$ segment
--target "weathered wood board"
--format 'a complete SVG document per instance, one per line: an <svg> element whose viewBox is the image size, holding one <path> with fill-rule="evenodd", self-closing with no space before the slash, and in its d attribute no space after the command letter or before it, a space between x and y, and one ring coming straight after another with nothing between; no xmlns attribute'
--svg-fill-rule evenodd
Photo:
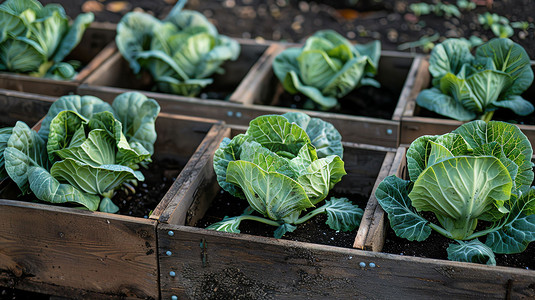
<svg viewBox="0 0 535 300"><path fill-rule="evenodd" d="M6 72L0 72L0 88L13 90L30 93L54 96L61 96L76 92L78 85L114 53L115 24L105 23L92 23L86 31L80 43L65 59L66 61L71 60L77 60L81 62L84 67L79 72L73 80L57 80L44 78L32 77L27 75L17 74Z"/></svg>

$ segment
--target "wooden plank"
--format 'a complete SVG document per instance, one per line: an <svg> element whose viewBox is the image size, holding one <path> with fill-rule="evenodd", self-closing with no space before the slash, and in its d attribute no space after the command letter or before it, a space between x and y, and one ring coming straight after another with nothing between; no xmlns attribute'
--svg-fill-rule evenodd
<svg viewBox="0 0 535 300"><path fill-rule="evenodd" d="M205 152L210 152L212 156L214 151L211 151L215 144L220 142L223 135L228 135L228 130L223 124L214 124L203 140L199 145L182 171L170 188L151 215L150 218L158 220L163 223L170 222L177 224L184 224L186 213L186 211L180 212L174 211L179 208L185 207L186 209L192 204L181 205L172 201L176 198L183 198L192 199L195 197L181 197L179 194L192 185L189 181L198 178L199 168L209 167L207 166L199 167L198 164L206 164L207 160Z"/></svg>
<svg viewBox="0 0 535 300"><path fill-rule="evenodd" d="M535 273L528 270L410 257L372 252L240 234L231 234L184 226L159 224L158 230L161 290L162 299L170 299L173 295L181 299L228 298L234 296L268 299L407 299L427 298L432 299L503 299L507 296L514 298L534 298ZM370 263L376 264L371 268Z"/></svg>
<svg viewBox="0 0 535 300"><path fill-rule="evenodd" d="M55 99L55 98L46 96L36 95L32 95L25 93L10 90L0 89L0 105L2 113L0 120L4 125L14 126L17 121L23 121L30 126L38 121L45 116L49 108Z"/></svg>
<svg viewBox="0 0 535 300"><path fill-rule="evenodd" d="M94 23L86 30L80 43L64 60L78 60L85 66L73 80L57 80L44 78L40 78L6 72L0 72L0 88L45 95L58 96L66 95L70 93L75 93L79 84L103 62L111 56L115 50L109 44L113 42L115 32L110 25Z"/></svg>
<svg viewBox="0 0 535 300"><path fill-rule="evenodd" d="M229 100L232 102L242 103L246 105L250 105L254 103L254 101L267 91L262 88L266 86L261 84L268 75L272 73L272 63L275 58L284 48L281 44L275 43L267 48L263 54L253 66L247 74L233 94L231 96ZM252 88L254 87L260 87L258 88Z"/></svg>
<svg viewBox="0 0 535 300"><path fill-rule="evenodd" d="M386 155L378 175L371 194L367 204L362 218L359 227L353 246L354 248L366 250L373 250L371 249L367 249L365 243L369 233L373 217L378 203L374 194L375 191L380 182L386 177L388 176L394 159L395 153L389 151Z"/></svg>
<svg viewBox="0 0 535 300"><path fill-rule="evenodd" d="M296 111L289 109L276 107L257 105L248 106L239 104L214 100L200 100L196 98L188 98L165 94L140 91L148 97L157 100L161 107L163 112L181 114L222 120L228 124L237 125L248 125L251 120L261 115L274 114L283 114L289 111ZM372 144L385 147L397 147L398 141L399 124L394 121L355 116L342 115L336 114L302 110L310 116L320 118L333 124L343 136L344 141L366 144ZM78 94L83 95L92 95L107 101L111 101L118 95L124 92L133 91L127 89L97 86L81 85L78 89Z"/></svg>
<svg viewBox="0 0 535 300"><path fill-rule="evenodd" d="M0 200L0 285L17 288L40 291L68 297L82 298L85 293L93 294L96 290L103 296L116 297L158 298L158 274L155 221L110 214L84 211L62 207L18 201ZM71 294L72 290L76 290L77 294Z"/></svg>

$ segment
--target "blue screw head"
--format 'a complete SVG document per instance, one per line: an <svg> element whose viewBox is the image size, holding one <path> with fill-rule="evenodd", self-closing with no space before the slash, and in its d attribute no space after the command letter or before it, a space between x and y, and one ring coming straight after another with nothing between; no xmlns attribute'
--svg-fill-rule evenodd
<svg viewBox="0 0 535 300"><path fill-rule="evenodd" d="M168 235L170 236L174 236L174 232L172 231L168 231Z"/></svg>
<svg viewBox="0 0 535 300"><path fill-rule="evenodd" d="M236 117L240 118L242 115L242 113L240 112L236 112Z"/></svg>
<svg viewBox="0 0 535 300"><path fill-rule="evenodd" d="M375 268L376 267L375 263L369 263L369 267L371 268Z"/></svg>
<svg viewBox="0 0 535 300"><path fill-rule="evenodd" d="M166 251L166 255L169 256L173 255L172 254L172 252L170 251Z"/></svg>
<svg viewBox="0 0 535 300"><path fill-rule="evenodd" d="M227 115L228 117L232 117L233 116L233 112L231 111L227 111Z"/></svg>
<svg viewBox="0 0 535 300"><path fill-rule="evenodd" d="M169 274L171 277L175 277L176 275L177 274L173 271L170 271Z"/></svg>
<svg viewBox="0 0 535 300"><path fill-rule="evenodd" d="M363 268L366 267L366 263L365 262L361 262L360 261L359 266Z"/></svg>
<svg viewBox="0 0 535 300"><path fill-rule="evenodd" d="M387 129L387 131L386 131L388 135L392 135L393 134L393 130L391 129Z"/></svg>
<svg viewBox="0 0 535 300"><path fill-rule="evenodd" d="M178 297L175 295L174 295L170 298L173 300L178 300Z"/></svg>

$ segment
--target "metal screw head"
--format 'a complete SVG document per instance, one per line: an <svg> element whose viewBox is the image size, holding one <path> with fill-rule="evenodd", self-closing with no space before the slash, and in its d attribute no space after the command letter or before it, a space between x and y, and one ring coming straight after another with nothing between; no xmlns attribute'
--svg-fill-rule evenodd
<svg viewBox="0 0 535 300"><path fill-rule="evenodd" d="M369 267L371 268L375 268L376 267L375 263L369 263Z"/></svg>
<svg viewBox="0 0 535 300"><path fill-rule="evenodd" d="M361 262L360 261L359 266L363 268L366 267L366 263L365 262Z"/></svg>
<svg viewBox="0 0 535 300"><path fill-rule="evenodd" d="M169 256L173 255L172 254L172 252L170 251L166 251L166 255Z"/></svg>
<svg viewBox="0 0 535 300"><path fill-rule="evenodd" d="M171 298L173 300L178 300L178 297L176 295L172 295Z"/></svg>
<svg viewBox="0 0 535 300"><path fill-rule="evenodd" d="M386 133L389 135L392 135L393 134L393 130L391 129L387 129Z"/></svg>
<svg viewBox="0 0 535 300"><path fill-rule="evenodd" d="M174 236L174 232L172 231L168 231L168 235L170 236Z"/></svg>
<svg viewBox="0 0 535 300"><path fill-rule="evenodd" d="M171 277L175 277L176 275L177 274L173 271L170 271L169 274Z"/></svg>
<svg viewBox="0 0 535 300"><path fill-rule="evenodd" d="M228 117L232 117L233 116L233 112L231 111L227 111L227 115Z"/></svg>
<svg viewBox="0 0 535 300"><path fill-rule="evenodd" d="M242 115L242 113L240 112L236 112L236 117L240 118Z"/></svg>

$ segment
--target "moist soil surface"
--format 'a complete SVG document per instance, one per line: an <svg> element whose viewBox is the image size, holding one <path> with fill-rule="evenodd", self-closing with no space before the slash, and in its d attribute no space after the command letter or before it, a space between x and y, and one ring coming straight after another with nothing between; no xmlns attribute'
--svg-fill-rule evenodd
<svg viewBox="0 0 535 300"><path fill-rule="evenodd" d="M320 214L302 224L298 225L296 230L285 234L282 238L290 240L320 244L342 247L352 248L356 236L357 230L349 232L335 231L325 224L327 218L325 214ZM196 227L204 228L212 224L220 221L226 216L231 217L241 215L248 206L248 201L234 197L228 193L221 191L213 201L212 204L202 219L197 222ZM274 231L278 228L260 222L243 220L239 228L241 233L269 237L273 237ZM364 210L368 199L366 196L355 194L350 195L331 192L326 199L330 199L331 196L338 197L345 197L349 199L360 208ZM318 207L324 203L320 202L317 206ZM306 214L304 211L301 216ZM255 211L255 215L258 215Z"/></svg>
<svg viewBox="0 0 535 300"><path fill-rule="evenodd" d="M420 242L412 241L398 237L390 227L387 230L385 243L382 252L401 255L410 256L431 258L448 260L447 249L449 245L456 242L449 239L432 230L430 236L425 240ZM516 254L496 254L496 265L501 266L514 267L526 269L535 270L535 260L533 260L535 253L535 243L530 243L524 252ZM435 217L430 213L424 216L434 224L439 224ZM479 224L476 231L484 229L485 224ZM479 241L485 242L484 238Z"/></svg>
<svg viewBox="0 0 535 300"><path fill-rule="evenodd" d="M301 42L316 31L323 29L333 29L355 42L364 43L373 40L381 40L382 48L388 50L397 50L400 44L417 41L424 36L429 37L437 34L438 43L446 38L478 36L485 41L494 37L492 31L483 27L478 21L478 15L487 12L494 13L507 18L511 22L521 21L534 22L532 0L476 0L477 6L474 10L460 10L460 17L453 16L449 17L432 14L417 16L410 8L410 4L419 2L434 3L438 1L398 0L394 1L376 0L367 0L353 1L347 0L329 1L325 0L311 1L287 0L190 0L185 8L199 11L215 24L221 34L235 37L294 42ZM123 15L132 10L143 10L160 18L164 17L175 4L176 0L155 0L151 1L137 0L124 1L108 0L41 0L42 3L61 3L72 18L84 11L94 11L96 21L118 23ZM511 39L524 47L531 58L535 60L535 42L534 27L526 30L515 29ZM422 52L422 48L414 47L404 50ZM441 1L446 4L456 4L457 1Z"/></svg>

